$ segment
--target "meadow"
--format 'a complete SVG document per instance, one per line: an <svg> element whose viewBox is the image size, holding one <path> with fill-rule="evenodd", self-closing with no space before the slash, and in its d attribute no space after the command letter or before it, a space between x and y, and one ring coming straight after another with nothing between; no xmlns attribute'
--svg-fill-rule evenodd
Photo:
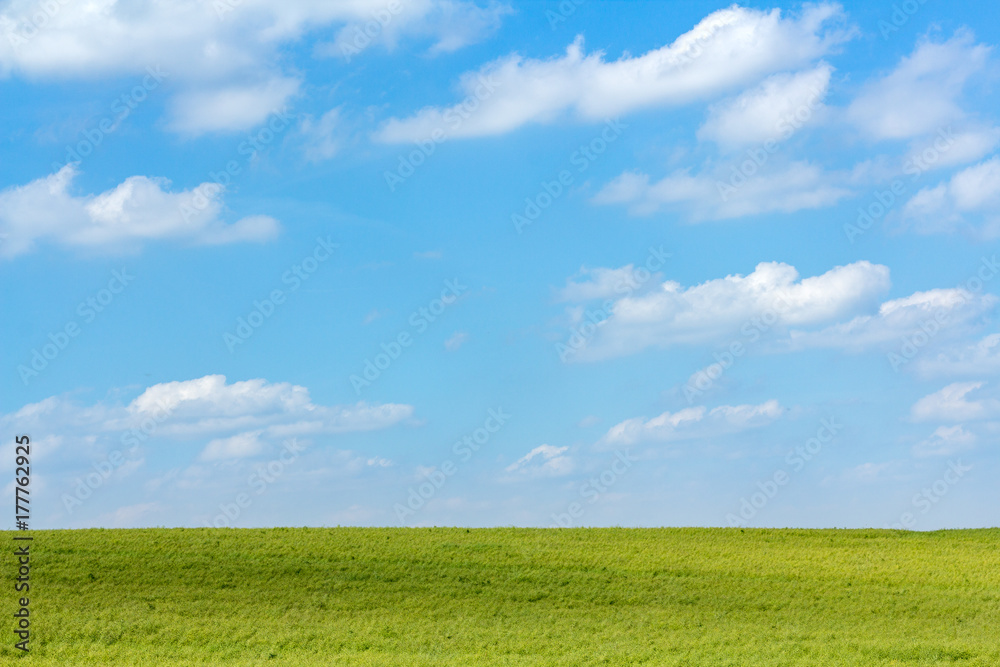
<svg viewBox="0 0 1000 667"><path fill-rule="evenodd" d="M880 665L1000 665L1000 529L920 533L878 530L663 529L402 529L348 528L204 529L33 531L30 599L32 632L30 656L13 649L15 559L7 547L2 562L4 624L0 663L50 665L687 665L691 666Z"/></svg>

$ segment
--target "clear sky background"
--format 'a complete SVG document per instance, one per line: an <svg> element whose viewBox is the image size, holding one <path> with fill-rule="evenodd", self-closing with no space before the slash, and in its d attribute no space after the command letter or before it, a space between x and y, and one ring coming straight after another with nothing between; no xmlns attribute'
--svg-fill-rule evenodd
<svg viewBox="0 0 1000 667"><path fill-rule="evenodd" d="M997 525L1000 344L996 323L1000 275L1000 128L996 119L1000 23L977 2L732 5L703 2L492 2L416 0L41 3L17 0L0 4L0 279L2 283L0 469L14 475L14 435L32 436L32 527L352 525L897 526L919 529Z"/></svg>

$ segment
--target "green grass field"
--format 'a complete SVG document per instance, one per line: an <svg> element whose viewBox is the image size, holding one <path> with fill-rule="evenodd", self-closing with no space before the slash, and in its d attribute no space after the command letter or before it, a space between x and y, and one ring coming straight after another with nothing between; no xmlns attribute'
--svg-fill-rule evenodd
<svg viewBox="0 0 1000 667"><path fill-rule="evenodd" d="M975 665L997 667L1000 657L1000 529L914 533L868 530L616 529L335 529L184 529L33 531L31 586L32 651L28 657L13 649L15 559L7 547L3 565L5 623L0 663L23 659L38 665L338 664L349 665Z"/></svg>

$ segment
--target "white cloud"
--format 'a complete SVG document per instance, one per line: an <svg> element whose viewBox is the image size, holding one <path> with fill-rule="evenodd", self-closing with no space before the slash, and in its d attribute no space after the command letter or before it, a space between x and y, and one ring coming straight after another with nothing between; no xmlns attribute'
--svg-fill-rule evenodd
<svg viewBox="0 0 1000 667"><path fill-rule="evenodd" d="M212 461L256 456L264 451L266 445L260 440L261 430L238 434L225 438L217 438L210 441L199 457L201 461Z"/></svg>
<svg viewBox="0 0 1000 667"><path fill-rule="evenodd" d="M466 46L477 42L499 29L504 15L515 13L509 6L493 1L483 8L471 3L456 2L452 0L437 3L437 8L440 18L429 16L426 20L431 27L431 32L436 34L437 40L430 50L432 54L453 52Z"/></svg>
<svg viewBox="0 0 1000 667"><path fill-rule="evenodd" d="M733 147L749 144L762 144L768 141L788 138L806 122L815 118L826 94L832 69L828 64L823 63L814 69L793 74L783 73L770 76L755 88L741 94L735 98L713 105L710 109L708 118L698 131L697 135L700 140L710 140L723 145Z"/></svg>
<svg viewBox="0 0 1000 667"><path fill-rule="evenodd" d="M267 216L249 216L227 225L219 217L222 212L222 189L216 183L206 183L193 190L170 193L167 179L131 176L115 188L96 195L72 195L69 188L77 174L76 166L68 165L56 173L22 186L10 187L0 192L0 233L8 235L0 247L0 257L8 258L30 252L39 240L74 247L118 251L139 249L145 241L176 240L199 244L220 244L249 241L258 242L272 239L280 229L278 222Z"/></svg>
<svg viewBox="0 0 1000 667"><path fill-rule="evenodd" d="M308 116L303 118L299 130L305 140L304 145L305 156L308 161L316 163L330 159L340 152L344 140L341 115L342 107L337 107L325 113L317 121Z"/></svg>
<svg viewBox="0 0 1000 667"><path fill-rule="evenodd" d="M724 405L708 410L703 406L686 408L674 413L667 412L650 419L640 417L626 420L610 428L598 444L602 448L633 445L642 442L667 442L716 436L762 427L775 422L785 411L775 399L758 405Z"/></svg>
<svg viewBox="0 0 1000 667"><path fill-rule="evenodd" d="M913 142L913 146L903 160L904 170L908 168L912 170L916 168L926 168L930 170L941 169L978 160L990 154L1000 143L1000 126L969 124L954 130L950 126L929 137Z"/></svg>
<svg viewBox="0 0 1000 667"><path fill-rule="evenodd" d="M391 311L385 310L374 309L367 314L362 321L363 325L367 325L387 315Z"/></svg>
<svg viewBox="0 0 1000 667"><path fill-rule="evenodd" d="M266 437L281 438L312 434L375 430L398 422L412 415L412 406L395 404L369 405L363 402L348 406L323 407L313 404L305 387L283 383L269 383L262 378L227 384L224 375L210 375L196 380L164 383L150 387L129 406L129 412L142 414L151 413L159 407L170 411L171 417L161 430L164 434L191 437L223 431L261 429Z"/></svg>
<svg viewBox="0 0 1000 667"><path fill-rule="evenodd" d="M387 0L242 0L238 2L191 0L152 2L13 0L0 10L0 77L15 75L34 80L78 78L83 79L128 75L143 76L147 67L160 67L182 92L175 104L174 127L183 132L244 129L264 117L293 93L299 83L278 69L286 49L307 35L333 34L349 43L382 13L390 16L365 43L391 47L404 36L429 37L434 41L432 52L451 51L488 36L498 25L507 7L494 3L486 7L457 0L401 0L399 12L389 13ZM48 16L43 26L35 30L33 16Z"/></svg>
<svg viewBox="0 0 1000 667"><path fill-rule="evenodd" d="M468 45L476 43L493 34L500 26L504 16L513 13L511 7L492 0L486 6L454 0L417 0L399 1L397 10L389 11L389 3L384 0L377 0L369 14L380 26L377 31L370 20L351 22L339 31L333 42L319 45L315 50L318 55L337 56L349 61L373 42L392 50L404 34L431 38L434 42L428 51L432 55L453 52Z"/></svg>
<svg viewBox="0 0 1000 667"><path fill-rule="evenodd" d="M459 349L468 339L469 335L465 332L455 332L450 338L445 341L444 345L447 350L452 351Z"/></svg>
<svg viewBox="0 0 1000 667"><path fill-rule="evenodd" d="M921 233L949 232L963 230L988 239L1000 238L1000 216L997 211L1000 207L1000 157L995 157L960 171L949 180L934 187L921 189L905 205L902 212L904 223Z"/></svg>
<svg viewBox="0 0 1000 667"><path fill-rule="evenodd" d="M568 48L564 56L547 60L528 59L516 54L498 60L461 77L460 86L464 97L475 96L480 101L474 114L453 127L449 120L461 107L427 107L409 118L389 120L375 137L390 144L428 139L434 130L452 126L451 137L469 137L501 134L531 123L550 123L568 114L586 121L602 120L642 108L674 106L705 99L754 82L771 73L803 66L827 53L850 37L852 32L828 28L830 23L841 18L840 7L830 4L808 5L798 17L783 18L779 9L766 12L734 6L714 12L669 45L636 57L626 55L615 61L606 61L602 52L585 53L580 37Z"/></svg>
<svg viewBox="0 0 1000 667"><path fill-rule="evenodd" d="M559 447L543 444L533 449L527 454L506 468L506 472L534 477L549 476L560 476L568 474L573 471L574 465L572 459L564 454L569 448L567 446Z"/></svg>
<svg viewBox="0 0 1000 667"><path fill-rule="evenodd" d="M614 299L608 316L588 339L574 341L573 361L591 361L636 353L647 348L729 341L750 342L765 338L767 352L785 352L817 347L840 348L855 352L873 349L904 355L900 341L917 335L926 339L920 346L921 362L917 369L925 373L932 363L928 346L941 347L966 366L973 352L980 363L995 352L997 341L984 341L985 349L962 352L946 347L980 329L985 316L996 307L999 298L989 293L975 293L963 288L934 289L879 303L890 285L888 268L863 261L832 269L823 275L800 279L795 268L779 262L760 263L749 276L735 275L688 287L669 280L643 293ZM589 283L568 283L566 296L578 299L604 297L611 269L589 271L599 279ZM570 312L579 316L582 307Z"/></svg>
<svg viewBox="0 0 1000 667"><path fill-rule="evenodd" d="M247 130L261 124L269 115L282 112L285 108L290 97L298 92L300 83L297 79L275 77L263 82L254 84L240 84L206 90L196 90L184 92L175 97L171 104L173 117L169 127L178 133L194 135L210 132Z"/></svg>
<svg viewBox="0 0 1000 667"><path fill-rule="evenodd" d="M46 0L21 0L9 3L0 13L0 75L15 72L37 78L91 77L142 72L147 66L160 64L174 76L197 80L216 79L239 72L264 70L275 61L279 46L297 41L308 32L338 28L345 35L375 19L388 8L387 0L243 0L239 2L203 2L199 0L175 0L169 3L126 3L104 0L93 2L60 2L44 26L28 39L23 38L33 15L45 14ZM450 51L488 34L506 10L496 3L485 8L455 0L416 0L398 3L402 6L370 41L390 45L402 35L431 33L438 38L434 50Z"/></svg>
<svg viewBox="0 0 1000 667"><path fill-rule="evenodd" d="M846 322L836 324L818 331L793 330L789 334L790 347L839 347L857 351L862 349L890 344L895 348L900 347L900 339L911 336L921 330L927 338L937 343L956 336L964 335L977 326L982 315L995 307L997 298L989 294L974 294L960 287L917 292L909 296L884 302L874 315L860 315Z"/></svg>
<svg viewBox="0 0 1000 667"><path fill-rule="evenodd" d="M874 304L889 287L889 268L863 261L835 268L819 276L801 279L795 267L778 262L760 263L748 276L732 275L686 288L673 281L667 281L648 293L620 298L613 305L612 314L574 358L581 360L592 360L634 353L649 347L667 347L679 344L696 344L738 335L741 327L767 311L777 318L770 326L777 328L783 327L822 324L850 315Z"/></svg>
<svg viewBox="0 0 1000 667"><path fill-rule="evenodd" d="M604 186L593 199L594 204L625 204L632 215L648 215L664 209L680 212L691 221L717 220L772 213L789 213L834 205L871 180L865 172L878 166L878 160L857 166L853 172L824 170L818 163L782 155L782 141L806 124L828 114L822 102L830 83L831 66L821 63L805 71L775 73L756 86L710 107L708 117L697 133L698 139L714 141L728 152L697 169L677 169L658 180L641 171L625 172ZM944 43L924 41L888 75L868 83L846 111L846 117L877 139L914 139L898 171L938 169L982 158L1000 142L1000 130L964 113L957 102L969 78L984 69L991 48L975 44L971 33L960 31ZM959 177L952 190L944 186L919 192L904 211L904 218L919 231L949 231L962 224L966 213L981 213L986 217L979 235L989 238L1000 237L1000 216L995 215L996 197L987 202L968 197L960 202L958 192L983 194L997 191L993 170L983 165ZM947 135L947 147L930 149L932 139L940 143L937 132ZM934 154L929 161L924 154L928 149ZM763 148L773 142L770 153Z"/></svg>
<svg viewBox="0 0 1000 667"><path fill-rule="evenodd" d="M712 169L692 175L686 170L680 170L652 184L648 175L640 172L625 172L607 184L592 200L595 204L628 204L630 213L637 215L649 215L664 207L681 209L693 221L729 219L765 213L787 213L829 206L852 193L841 185L839 175L826 173L818 166L805 162L796 162L782 166L769 163L770 156L761 147L758 152L768 156L762 167L744 168L745 163L754 164L751 158L744 154L733 160L723 162Z"/></svg>
<svg viewBox="0 0 1000 667"><path fill-rule="evenodd" d="M872 137L878 139L903 139L933 132L964 117L964 113L956 101L969 78L984 67L991 47L974 44L972 33L962 29L946 42L938 43L927 40L921 42L910 56L903 58L897 67L884 78L870 82L847 109L847 117Z"/></svg>
<svg viewBox="0 0 1000 667"><path fill-rule="evenodd" d="M279 441L298 436L377 430L399 423L412 415L413 407L401 404L370 405L362 402L344 406L323 406L312 403L307 388L287 383L272 383L259 379L228 383L223 375L210 375L198 379L155 384L127 404L107 400L84 407L67 397L51 397L0 417L0 432L8 434L29 432L36 438L57 436L65 454L92 455L99 450L133 446L154 436L161 441L209 441L202 454L203 460L245 456L262 451L263 443Z"/></svg>
<svg viewBox="0 0 1000 667"><path fill-rule="evenodd" d="M917 422L938 421L954 423L995 418L1000 416L1000 400L992 398L985 398L978 400L968 400L967 396L985 386L987 382L960 382L951 384L936 392L920 399L911 407L911 418Z"/></svg>
<svg viewBox="0 0 1000 667"><path fill-rule="evenodd" d="M932 356L924 354L914 362L919 373L925 376L953 375L980 376L1000 373L1000 334L990 334L975 342L947 347Z"/></svg>
<svg viewBox="0 0 1000 667"><path fill-rule="evenodd" d="M558 290L556 297L557 301L566 302L580 302L615 297L632 292L642 286L642 282L636 274L636 269L631 263L622 267L614 269L600 267L592 268L582 267L578 274L573 278L584 278L584 280L567 279L566 287ZM657 277L661 274L652 274L652 277Z"/></svg>
<svg viewBox="0 0 1000 667"><path fill-rule="evenodd" d="M942 456L949 456L968 449L974 446L977 440L976 435L967 431L960 425L953 426L939 426L930 437L913 446L913 455L919 457Z"/></svg>

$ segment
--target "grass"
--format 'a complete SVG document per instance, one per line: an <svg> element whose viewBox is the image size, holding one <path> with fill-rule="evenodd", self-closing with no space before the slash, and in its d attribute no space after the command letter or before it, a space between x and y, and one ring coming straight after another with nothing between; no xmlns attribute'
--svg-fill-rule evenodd
<svg viewBox="0 0 1000 667"><path fill-rule="evenodd" d="M258 665L686 665L697 666L864 665L1000 665L1000 529L917 533L871 530L628 529L333 529L184 529L33 531L31 584L32 651L28 657L13 649L14 559L8 547L2 562L4 625L0 664L22 658L39 665Z"/></svg>

